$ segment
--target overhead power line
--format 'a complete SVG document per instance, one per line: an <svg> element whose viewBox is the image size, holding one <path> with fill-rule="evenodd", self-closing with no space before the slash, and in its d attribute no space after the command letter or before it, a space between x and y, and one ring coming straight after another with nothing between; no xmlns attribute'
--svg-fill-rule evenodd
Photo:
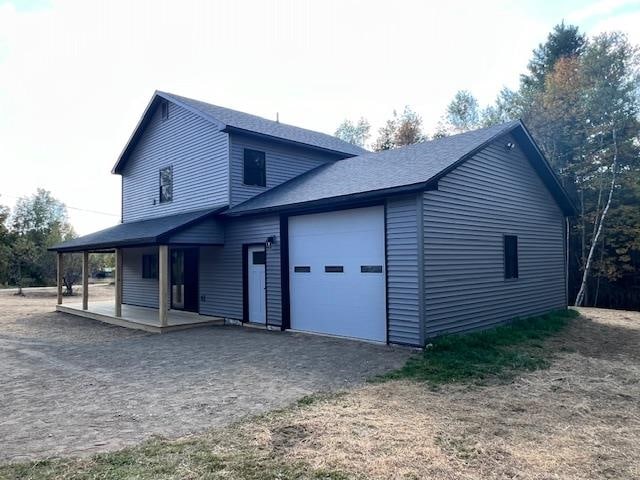
<svg viewBox="0 0 640 480"><path fill-rule="evenodd" d="M89 213L115 217L120 217L120 215L118 214L111 213L94 210L82 208L78 207L70 206L62 202L68 210L69 209ZM21 198L17 196L5 194L0 194L0 197L8 197L17 200Z"/></svg>

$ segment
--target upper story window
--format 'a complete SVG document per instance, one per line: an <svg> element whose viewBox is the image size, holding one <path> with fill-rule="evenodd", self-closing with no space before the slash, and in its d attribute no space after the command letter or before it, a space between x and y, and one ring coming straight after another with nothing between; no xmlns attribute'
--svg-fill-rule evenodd
<svg viewBox="0 0 640 480"><path fill-rule="evenodd" d="M246 185L250 185L264 187L266 186L266 169L265 152L248 149L244 149L244 166L243 183Z"/></svg>
<svg viewBox="0 0 640 480"><path fill-rule="evenodd" d="M518 278L518 253L517 236L509 235L504 235L504 275L505 279L514 279Z"/></svg>
<svg viewBox="0 0 640 480"><path fill-rule="evenodd" d="M169 102L165 101L161 101L161 119L164 121L168 119L169 117Z"/></svg>
<svg viewBox="0 0 640 480"><path fill-rule="evenodd" d="M164 168L160 169L159 176L159 199L160 203L172 202L173 196L173 172L172 165Z"/></svg>

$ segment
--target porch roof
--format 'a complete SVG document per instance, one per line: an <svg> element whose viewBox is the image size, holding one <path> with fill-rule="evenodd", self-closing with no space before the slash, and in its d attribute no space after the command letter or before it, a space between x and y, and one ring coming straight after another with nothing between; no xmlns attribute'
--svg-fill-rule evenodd
<svg viewBox="0 0 640 480"><path fill-rule="evenodd" d="M224 205L207 209L172 215L140 221L124 223L52 246L48 250L62 252L95 251L110 250L118 247L168 243L169 238L176 233L196 224L223 211L228 206Z"/></svg>

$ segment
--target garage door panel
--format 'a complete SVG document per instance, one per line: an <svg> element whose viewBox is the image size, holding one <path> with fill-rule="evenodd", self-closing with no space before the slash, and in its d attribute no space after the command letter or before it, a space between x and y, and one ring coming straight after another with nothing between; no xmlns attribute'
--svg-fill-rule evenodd
<svg viewBox="0 0 640 480"><path fill-rule="evenodd" d="M295 217L289 219L291 325L292 329L380 341L386 341L386 311L384 255L384 207L365 208ZM327 272L325 267L337 267L341 267L342 272Z"/></svg>

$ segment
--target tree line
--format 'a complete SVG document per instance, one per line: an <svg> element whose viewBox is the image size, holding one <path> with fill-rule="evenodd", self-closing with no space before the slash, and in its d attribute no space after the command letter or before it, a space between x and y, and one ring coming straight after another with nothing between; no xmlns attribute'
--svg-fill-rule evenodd
<svg viewBox="0 0 640 480"><path fill-rule="evenodd" d="M51 246L76 237L75 233L69 221L66 207L49 192L39 188L34 195L19 198L13 210L6 206L0 204L0 285L18 287L18 293L22 295L22 288L30 286L46 286L55 285L57 277L55 253L47 250ZM65 259L65 267L63 276L67 294L73 294L73 285L78 282L81 274L81 258L79 254L66 254ZM95 254L90 257L90 272L95 273L107 267L113 267L113 256L106 254Z"/></svg>
<svg viewBox="0 0 640 480"><path fill-rule="evenodd" d="M631 44L623 33L607 32L589 38L576 27L562 22L554 27L545 41L535 49L516 90L503 88L492 104L482 107L470 91L458 91L452 99L433 133L429 136L423 131L421 117L407 106L401 114L396 113L379 129L377 137L370 146L377 151L393 148L519 119L523 120L577 206L579 214L570 220L569 296L574 304L639 310L640 306L640 66L637 46ZM356 122L345 120L337 129L336 136L360 146L366 146L370 135L370 123L364 117Z"/></svg>

